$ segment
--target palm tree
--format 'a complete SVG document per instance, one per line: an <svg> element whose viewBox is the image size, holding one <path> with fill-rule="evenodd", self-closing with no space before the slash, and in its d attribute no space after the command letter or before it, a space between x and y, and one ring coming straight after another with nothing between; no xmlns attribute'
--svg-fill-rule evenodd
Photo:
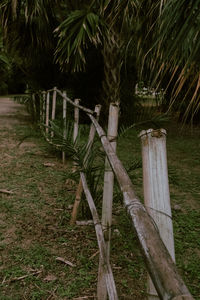
<svg viewBox="0 0 200 300"><path fill-rule="evenodd" d="M127 0L123 1L101 0L95 1L93 0L89 1L80 8L70 12L65 20L59 25L55 31L58 37L58 43L56 49L56 55L57 61L61 66L64 69L67 64L71 64L71 68L75 71L83 70L86 62L86 54L88 46L91 44L100 49L103 57L104 66L103 95L103 101L107 107L109 102L120 102L120 72L125 56L125 50L130 37L134 32L134 28L136 11L136 0L129 1Z"/></svg>

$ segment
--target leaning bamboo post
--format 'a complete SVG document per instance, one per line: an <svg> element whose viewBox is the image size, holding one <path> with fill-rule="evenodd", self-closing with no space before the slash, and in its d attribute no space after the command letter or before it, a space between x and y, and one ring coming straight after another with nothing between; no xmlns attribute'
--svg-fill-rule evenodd
<svg viewBox="0 0 200 300"><path fill-rule="evenodd" d="M81 197L83 190L83 188L81 178L80 178L76 193L75 200L73 207L70 223L72 225L74 225L76 221L78 212L79 204L80 206ZM87 147L87 151L84 160L84 165L86 168L87 164L87 159L92 147L93 142L95 137L96 130L94 125L92 124L91 123L90 129L88 141ZM99 118L101 109L101 105L96 105L95 107L96 119L98 120Z"/></svg>
<svg viewBox="0 0 200 300"><path fill-rule="evenodd" d="M143 174L143 178L144 200L145 206L149 214L151 215L157 226L161 237L173 260L175 261L175 252L174 247L173 228L171 210L168 177L167 163L166 144L166 132L164 129L156 130L150 129L146 131L144 129L140 134L142 145ZM148 300L155 300L159 298L151 279L149 275L148 279L147 288Z"/></svg>
<svg viewBox="0 0 200 300"><path fill-rule="evenodd" d="M53 90L52 105L52 111L51 120L54 121L55 119L56 105L56 95L57 93L56 88L55 86ZM51 134L51 138L55 137L54 136L54 133L52 129Z"/></svg>
<svg viewBox="0 0 200 300"><path fill-rule="evenodd" d="M104 235L106 246L106 251L107 259L109 262L110 256L110 244L111 236L112 214L113 191L114 181L114 175L111 166L106 156L105 164L104 183L103 195L102 214L102 227ZM116 142L118 127L119 103L112 103L110 104L107 136L113 148L114 152L116 152L116 148L117 144ZM99 264L98 281L97 294L97 298L100 300L107 300L106 278L105 277L104 268L102 260L100 256Z"/></svg>
<svg viewBox="0 0 200 300"><path fill-rule="evenodd" d="M75 106L74 109L74 122L73 137L73 141L75 144L78 135L79 121L79 108ZM75 99L74 103L77 105L79 105L80 99Z"/></svg>
<svg viewBox="0 0 200 300"><path fill-rule="evenodd" d="M85 175L82 171L80 174L81 180L86 198L91 211L95 227L96 234L100 253L101 261L103 262L102 265L104 270L106 286L106 290L108 291L108 295L110 300L117 300L118 298L116 288L112 271L109 260L107 259L106 246L106 245L102 228L94 202L92 196L88 187Z"/></svg>
<svg viewBox="0 0 200 300"><path fill-rule="evenodd" d="M66 99L67 95L65 90L63 93L64 98L63 96L63 137L64 141L66 139L67 131L67 124L66 120L67 108L67 101ZM66 154L63 150L62 152L62 161L64 165L65 162Z"/></svg>
<svg viewBox="0 0 200 300"><path fill-rule="evenodd" d="M48 135L49 131L49 114L50 100L50 92L47 92L46 99L46 123L45 121L46 129L46 135Z"/></svg>
<svg viewBox="0 0 200 300"><path fill-rule="evenodd" d="M144 256L147 269L155 286L160 298L164 300L170 299L175 300L180 300L185 299L190 300L194 300L183 280L179 274L177 268L159 234L157 227L145 208L135 193L134 187L126 171L121 162L115 153L106 136L105 132L96 120L93 115L87 113L93 123L100 138L102 144L116 177L123 195L123 202L128 214L131 218L133 227L141 247L143 256Z"/></svg>

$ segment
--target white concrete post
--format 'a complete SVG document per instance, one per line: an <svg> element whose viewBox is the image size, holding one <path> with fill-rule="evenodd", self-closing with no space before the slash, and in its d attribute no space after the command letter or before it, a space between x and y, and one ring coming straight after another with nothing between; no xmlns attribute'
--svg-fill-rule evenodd
<svg viewBox="0 0 200 300"><path fill-rule="evenodd" d="M168 177L167 159L166 148L166 133L165 129L156 130L150 129L146 131L144 129L140 134L142 145L143 174L144 203L147 210L154 220L158 228L161 237L173 260L175 261L174 241L173 234L173 229L171 212L170 199ZM149 275L147 287L148 300L155 300L159 299L159 298L152 282Z"/></svg>

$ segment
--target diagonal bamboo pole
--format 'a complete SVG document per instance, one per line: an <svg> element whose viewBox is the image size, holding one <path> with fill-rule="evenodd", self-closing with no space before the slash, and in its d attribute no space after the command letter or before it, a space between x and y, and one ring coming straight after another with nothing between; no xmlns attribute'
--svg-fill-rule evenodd
<svg viewBox="0 0 200 300"><path fill-rule="evenodd" d="M75 224L78 212L78 210L80 203L82 193L83 189L82 182L80 178L76 193L75 200L73 207L70 223L72 225L74 225ZM94 125L92 124L91 123L90 129L88 141L87 147L87 151L84 160L84 164L86 168L87 165L87 159L91 150L95 136L96 130ZM101 105L96 105L95 107L96 119L98 120L100 115L101 107Z"/></svg>
<svg viewBox="0 0 200 300"><path fill-rule="evenodd" d="M107 257L106 242L105 244L104 236L96 208L94 202L87 184L86 178L84 173L82 171L80 174L81 180L83 187L84 192L86 196L87 201L91 211L95 227L96 234L99 248L100 252L101 262L102 260L102 266L104 270L106 284L107 292L108 290L108 295L110 300L118 300L118 298L116 288L112 271L109 261Z"/></svg>
<svg viewBox="0 0 200 300"><path fill-rule="evenodd" d="M126 171L121 162L116 155L105 133L94 117L92 115L88 114L95 127L100 138L105 151L116 177L123 195L124 205L128 214L131 218L134 230L135 230L144 256L147 269L149 273L160 298L164 300L173 299L181 299L194 300L185 284L180 276L176 267L171 257L160 236L157 228L154 222L136 195L134 189L134 187Z"/></svg>

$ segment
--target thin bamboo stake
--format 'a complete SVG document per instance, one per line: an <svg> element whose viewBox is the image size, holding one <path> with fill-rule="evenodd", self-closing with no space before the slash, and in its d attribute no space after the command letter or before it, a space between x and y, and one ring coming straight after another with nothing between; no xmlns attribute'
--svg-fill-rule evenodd
<svg viewBox="0 0 200 300"><path fill-rule="evenodd" d="M56 93L56 88L55 86L53 90L52 105L52 115L51 118L53 122L55 120L56 106L56 95L57 91ZM55 137L54 136L54 132L52 130L51 132L51 138Z"/></svg>
<svg viewBox="0 0 200 300"><path fill-rule="evenodd" d="M164 129L156 130L150 129L146 131L144 129L140 134L142 145L143 173L143 178L144 200L145 206L148 212L154 220L159 230L160 235L174 262L175 260L175 252L174 247L173 228L171 210L168 177L167 163L166 144L166 132ZM149 275L147 285L147 292L149 300L155 300L159 298L151 279Z"/></svg>
<svg viewBox="0 0 200 300"><path fill-rule="evenodd" d="M106 286L108 293L109 299L112 300L117 300L118 298L116 288L112 271L109 261L107 258L106 244L105 243L103 231L100 222L96 208L94 202L87 184L86 178L84 173L82 171L80 174L82 183L83 185L84 192L90 208L95 226L95 228L98 244L99 247L101 260L103 263L102 265L104 269L105 278L106 282Z"/></svg>
<svg viewBox="0 0 200 300"><path fill-rule="evenodd" d="M77 140L79 127L79 108L75 106L74 109L74 121L73 136L73 143L75 144ZM77 165L74 161L73 163L73 172L75 172L77 167ZM75 99L74 101L76 105L79 105L80 99Z"/></svg>
<svg viewBox="0 0 200 300"><path fill-rule="evenodd" d="M66 92L65 90L63 93L63 139L66 139L67 129L67 123L66 119L67 107ZM64 165L65 162L66 154L63 150L62 155L62 159Z"/></svg>
<svg viewBox="0 0 200 300"><path fill-rule="evenodd" d="M74 110L74 123L73 138L73 139L74 144L76 140L78 135L79 121L79 109L76 105L75 107ZM77 106L78 104L79 106L80 99L75 99L75 101L74 101Z"/></svg>
<svg viewBox="0 0 200 300"><path fill-rule="evenodd" d="M43 104L42 113L43 116L42 120L43 126L45 123L45 114L46 102L45 104L46 100L46 93L44 90L42 93L42 100Z"/></svg>
<svg viewBox="0 0 200 300"><path fill-rule="evenodd" d="M102 227L105 241L106 245L106 251L107 259L109 262L110 256L110 244L111 236L112 214L113 191L114 181L114 175L111 166L106 156L105 164L104 183L103 195L102 214ZM113 148L114 152L116 152L116 148L117 144L116 141L118 128L118 124L119 104L117 103L110 103L109 113L108 128L107 136ZM97 294L97 298L100 300L107 300L106 278L105 277L104 268L102 260L100 256L99 265L98 279Z"/></svg>
<svg viewBox="0 0 200 300"><path fill-rule="evenodd" d="M146 266L160 298L164 300L171 299L179 296L186 295L188 300L194 300L184 282L178 273L176 266L173 261L160 236L157 228L154 222L136 195L134 189L134 187L125 169L115 153L106 136L105 133L94 117L90 114L88 114L95 127L100 138L105 151L116 177L123 195L124 205L132 221L133 226L139 240L145 260Z"/></svg>
<svg viewBox="0 0 200 300"><path fill-rule="evenodd" d="M47 92L46 99L46 121L45 126L46 124L46 135L48 135L49 131L49 127L48 129L49 125L49 113L50 99L50 92Z"/></svg>
<svg viewBox="0 0 200 300"><path fill-rule="evenodd" d="M43 98L41 93L39 93L40 108L40 117L39 121L40 125L40 129L42 132L42 129L43 125L42 127L43 119Z"/></svg>
<svg viewBox="0 0 200 300"><path fill-rule="evenodd" d="M75 224L77 218L78 210L80 203L82 193L83 189L81 178L79 181L78 188L77 188L75 200L73 208L71 217L70 224L73 225ZM96 131L94 126L95 125L91 124L90 129L88 141L87 147L87 151L84 160L84 166L87 167L87 159L91 150L95 136ZM101 105L96 105L95 108L96 115L97 121L99 118L101 109Z"/></svg>
<svg viewBox="0 0 200 300"><path fill-rule="evenodd" d="M37 119L37 115L36 104L36 100L35 93L33 93L32 96L32 104L33 112L32 110L33 114L33 121L35 122Z"/></svg>

